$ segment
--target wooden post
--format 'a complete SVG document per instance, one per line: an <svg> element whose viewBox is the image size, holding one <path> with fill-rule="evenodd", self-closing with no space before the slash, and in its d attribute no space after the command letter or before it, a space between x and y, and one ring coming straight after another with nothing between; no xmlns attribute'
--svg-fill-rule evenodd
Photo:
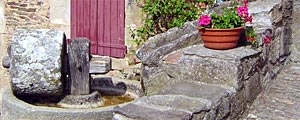
<svg viewBox="0 0 300 120"><path fill-rule="evenodd" d="M89 64L89 48L90 42L89 44L89 39L85 38L74 38L69 45L68 50L69 65L71 82L71 95L85 95L90 94L90 87Z"/></svg>

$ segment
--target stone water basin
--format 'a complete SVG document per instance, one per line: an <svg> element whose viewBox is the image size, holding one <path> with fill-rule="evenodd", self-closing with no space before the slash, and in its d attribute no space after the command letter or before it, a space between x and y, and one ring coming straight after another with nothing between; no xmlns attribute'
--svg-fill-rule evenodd
<svg viewBox="0 0 300 120"><path fill-rule="evenodd" d="M121 82L125 84L127 89L123 95L117 96L103 96L104 101L105 105L98 108L75 109L65 108L61 108L56 105L56 103L38 103L30 104L19 99L13 94L11 89L7 89L3 92L2 109L2 115L1 113L2 120L111 120L113 116L113 112L116 107L121 106L127 105L131 101L138 98L142 95L142 91L141 86L139 81L126 80L114 79L112 84L116 84Z"/></svg>

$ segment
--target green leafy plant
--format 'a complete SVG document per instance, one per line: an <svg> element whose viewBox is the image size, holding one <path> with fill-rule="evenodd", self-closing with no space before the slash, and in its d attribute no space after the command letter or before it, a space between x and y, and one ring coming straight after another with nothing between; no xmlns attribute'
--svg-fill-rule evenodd
<svg viewBox="0 0 300 120"><path fill-rule="evenodd" d="M251 26L252 22L252 17L248 12L248 0L244 0L242 5L239 5L239 2L238 2L234 0L233 2L234 2L232 7L224 8L222 12L220 13L213 12L211 13L205 13L200 16L198 24L200 28L204 29L207 28L216 28L220 29L227 28L233 28L240 27L244 26L245 30L245 35L247 42L253 46L257 47L257 43L256 38L257 40L257 35L253 27ZM272 39L269 34L269 36L265 37L263 42L266 44L269 43ZM247 23L248 25L245 24Z"/></svg>
<svg viewBox="0 0 300 120"><path fill-rule="evenodd" d="M246 6L236 6L239 4L236 2L235 1L233 7L224 8L221 13L211 12L213 13L204 13L204 14L200 16L198 25L202 28L232 28L244 26L245 22L251 21L247 18L250 18L248 12L248 7ZM252 21L252 16L251 19Z"/></svg>
<svg viewBox="0 0 300 120"><path fill-rule="evenodd" d="M243 25L244 25L244 20L239 16L238 15L237 11L231 9L236 9L236 7L232 7L234 8L225 8L222 13L222 15L220 15L216 13L212 13L211 16L212 21L211 19L211 21L212 23L210 27L213 28L232 28L239 27Z"/></svg>
<svg viewBox="0 0 300 120"><path fill-rule="evenodd" d="M144 0L144 4L142 7L142 12L144 13L144 17L145 17L143 20L144 24L140 27L135 30L131 36L135 42L139 44L139 45L145 41L150 37L160 33L162 33L171 28L178 26L182 26L185 22L190 21L197 19L199 14L201 10L199 6L199 1L202 1L200 0ZM209 0L207 1L211 1L213 0Z"/></svg>

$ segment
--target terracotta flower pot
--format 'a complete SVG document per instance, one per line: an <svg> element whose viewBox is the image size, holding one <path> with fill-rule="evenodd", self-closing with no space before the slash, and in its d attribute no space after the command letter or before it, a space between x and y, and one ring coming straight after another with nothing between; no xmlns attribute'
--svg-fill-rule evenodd
<svg viewBox="0 0 300 120"><path fill-rule="evenodd" d="M238 41L240 38L241 33L243 29L243 27L239 27L235 28L223 29L203 28L204 29L199 28L199 33L201 36L201 38L204 42L204 46L211 49L223 50L227 49L231 49L237 47Z"/></svg>

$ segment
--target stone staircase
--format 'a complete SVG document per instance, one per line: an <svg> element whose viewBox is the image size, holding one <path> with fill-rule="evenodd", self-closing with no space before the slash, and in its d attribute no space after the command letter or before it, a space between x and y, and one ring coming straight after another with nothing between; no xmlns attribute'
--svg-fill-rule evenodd
<svg viewBox="0 0 300 120"><path fill-rule="evenodd" d="M273 84L267 82L274 78L285 64L290 53L289 46L286 42L291 39L290 24L291 7L292 3L291 0L257 0L249 4L250 12L253 16L253 27L257 30L259 46L263 47L258 51L245 47L240 47L229 50L221 51L206 49L201 42L196 28L197 24L195 21L186 23L182 28L174 28L164 33L150 38L137 52L137 57L143 62L142 71L142 85L147 96L142 97L128 104L115 109L113 117L114 120L145 120L161 120L165 119L184 120L215 120L258 119L297 119L299 114L296 109L299 109L297 89L296 78L290 81L281 81L269 87L272 92L262 91L268 95L261 94L261 97L256 98L267 84ZM274 33L274 38L272 44L263 46L262 41L266 29L272 29ZM289 74L282 78L280 73L278 79L285 79L294 76ZM252 107L249 116L249 109L254 101L254 106ZM267 104L259 100L264 99ZM289 108L291 110L283 110ZM293 98L291 101L289 97Z"/></svg>
<svg viewBox="0 0 300 120"><path fill-rule="evenodd" d="M143 80L144 88L148 96L145 96L136 100L129 104L116 108L114 114L113 118L117 120L132 119L156 119L161 120L165 119L184 120L196 120L203 119L207 120L216 119L239 119L247 108L260 92L261 88L260 77L257 68L260 62L260 52L244 47L237 47L239 48L224 51L212 50L206 48L201 44L184 48L166 55L158 66L151 68L154 72L149 72Z"/></svg>

